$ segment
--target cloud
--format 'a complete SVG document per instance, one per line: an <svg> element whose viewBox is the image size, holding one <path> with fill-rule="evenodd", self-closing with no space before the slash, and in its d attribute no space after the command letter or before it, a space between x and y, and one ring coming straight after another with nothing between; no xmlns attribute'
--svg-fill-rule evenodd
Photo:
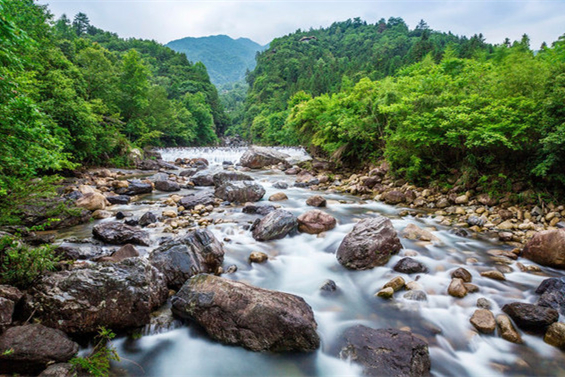
<svg viewBox="0 0 565 377"><path fill-rule="evenodd" d="M402 17L412 28L423 18L433 29L468 36L482 32L489 43L500 43L508 36L511 40L520 39L522 34L527 33L532 40L532 47L537 48L543 41L552 42L565 32L565 2L557 0L519 0L515 1L469 0L377 0L337 1L311 0L300 1L294 0L249 0L245 1L229 0L209 0L205 1L185 0L39 0L40 4L49 4L49 9L58 17L64 12L70 17L79 12L87 13L93 25L117 33L123 37L133 37L153 39L163 43L188 36L194 37L221 34L229 35L235 38L247 37L264 45L276 37L288 34L299 28L304 30L328 26L333 22L359 17L373 23L381 18Z"/></svg>

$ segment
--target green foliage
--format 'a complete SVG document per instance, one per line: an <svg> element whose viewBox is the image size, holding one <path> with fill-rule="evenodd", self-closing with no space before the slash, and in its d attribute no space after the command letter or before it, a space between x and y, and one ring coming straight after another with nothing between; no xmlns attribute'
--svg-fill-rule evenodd
<svg viewBox="0 0 565 377"><path fill-rule="evenodd" d="M115 348L111 343L111 340L116 336L111 330L101 326L95 339L95 345L90 355L86 357L75 357L69 361L77 370L88 373L90 376L101 377L109 376L111 361L120 361L120 358Z"/></svg>
<svg viewBox="0 0 565 377"><path fill-rule="evenodd" d="M12 236L5 236L0 239L0 283L15 286L24 289L28 287L34 282L36 278L43 274L44 272L54 270L58 259L54 253L54 247L50 245L33 248L22 244Z"/></svg>

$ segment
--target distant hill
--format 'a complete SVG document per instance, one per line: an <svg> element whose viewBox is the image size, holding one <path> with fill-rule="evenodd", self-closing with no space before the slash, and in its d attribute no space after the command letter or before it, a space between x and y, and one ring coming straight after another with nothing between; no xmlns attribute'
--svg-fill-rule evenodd
<svg viewBox="0 0 565 377"><path fill-rule="evenodd" d="M233 39L225 35L217 35L215 36L201 37L199 38L189 37L169 42L166 46L178 52L185 53L189 60L194 62L201 61L207 68L212 83L216 85L220 85L238 82L244 79L246 70L253 70L256 64L255 57L257 52L265 50L266 46L262 46L251 40L246 38Z"/></svg>

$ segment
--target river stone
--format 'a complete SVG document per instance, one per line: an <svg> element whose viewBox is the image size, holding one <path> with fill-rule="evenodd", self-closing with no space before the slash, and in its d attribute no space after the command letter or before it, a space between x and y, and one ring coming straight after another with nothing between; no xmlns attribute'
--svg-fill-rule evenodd
<svg viewBox="0 0 565 377"><path fill-rule="evenodd" d="M104 195L98 192L94 192L92 193L88 193L84 195L75 202L76 206L90 211L103 210L110 204L106 199Z"/></svg>
<svg viewBox="0 0 565 377"><path fill-rule="evenodd" d="M252 232L253 238L259 241L266 241L284 238L287 235L296 230L298 225L296 217L288 211L284 210L276 210L263 217Z"/></svg>
<svg viewBox="0 0 565 377"><path fill-rule="evenodd" d="M168 180L162 180L156 181L154 182L155 188L156 189L161 191L168 192L180 191L180 187L179 183L166 179Z"/></svg>
<svg viewBox="0 0 565 377"><path fill-rule="evenodd" d="M405 257L398 261L393 268L393 270L402 273L410 274L415 273L427 273L428 269L425 265L420 262L409 257Z"/></svg>
<svg viewBox="0 0 565 377"><path fill-rule="evenodd" d="M126 244L119 249L110 256L101 258L96 260L98 262L109 262L116 263L128 258L137 257L140 255L136 248L130 244Z"/></svg>
<svg viewBox="0 0 565 377"><path fill-rule="evenodd" d="M230 202L242 203L259 201L265 194L265 190L262 185L249 181L229 181L215 188L215 196Z"/></svg>
<svg viewBox="0 0 565 377"><path fill-rule="evenodd" d="M318 234L335 228L337 221L334 217L322 211L318 210L312 210L300 215L297 219L298 223L298 228L300 232L311 234Z"/></svg>
<svg viewBox="0 0 565 377"><path fill-rule="evenodd" d="M218 173L218 170L207 169L199 171L190 177L190 179L195 186L213 186L215 185L214 180L214 175Z"/></svg>
<svg viewBox="0 0 565 377"><path fill-rule="evenodd" d="M0 327L10 325L12 322L12 317L14 312L15 306L15 302L6 298L0 297Z"/></svg>
<svg viewBox="0 0 565 377"><path fill-rule="evenodd" d="M410 224L402 230L401 235L405 238L412 240L418 240L427 242L432 241L439 241L439 239L430 232L421 228L414 224Z"/></svg>
<svg viewBox="0 0 565 377"><path fill-rule="evenodd" d="M481 308L482 309L491 309L491 304L489 300L483 297L479 297L481 298L477 299L477 304L476 302L477 307Z"/></svg>
<svg viewBox="0 0 565 377"><path fill-rule="evenodd" d="M173 289L178 289L191 277L200 273L215 273L223 263L225 253L222 245L215 237L212 232L206 229L199 229L194 231L189 232L185 235L172 239L150 253L149 258L150 263L158 269L165 277L168 286Z"/></svg>
<svg viewBox="0 0 565 377"><path fill-rule="evenodd" d="M151 193L153 191L153 187L151 183L145 182L138 180L131 180L128 187L121 189L116 192L119 194L123 194L131 196L143 194L147 193Z"/></svg>
<svg viewBox="0 0 565 377"><path fill-rule="evenodd" d="M337 291L337 285L334 280L329 279L324 282L324 283L320 288L323 294L333 293L333 292Z"/></svg>
<svg viewBox="0 0 565 377"><path fill-rule="evenodd" d="M112 205L125 205L129 203L131 199L130 196L124 195L117 195L113 196L110 196L106 197L107 201Z"/></svg>
<svg viewBox="0 0 565 377"><path fill-rule="evenodd" d="M77 374L73 365L69 363L58 363L51 365L41 373L38 377L75 377L82 376L82 374Z"/></svg>
<svg viewBox="0 0 565 377"><path fill-rule="evenodd" d="M563 315L565 315L565 277L559 278L552 278L544 280L538 287L534 293L541 295L538 300L537 305L545 307L549 307L557 310Z"/></svg>
<svg viewBox="0 0 565 377"><path fill-rule="evenodd" d="M388 288L388 287L392 288L395 292L400 290L400 289L404 288L405 284L405 280L401 277L400 276L396 276L384 285L383 288Z"/></svg>
<svg viewBox="0 0 565 377"><path fill-rule="evenodd" d="M241 181L253 181L254 178L246 174L240 172L232 171L223 171L216 173L213 177L214 186L218 187L228 182Z"/></svg>
<svg viewBox="0 0 565 377"><path fill-rule="evenodd" d="M276 352L293 351L314 351L320 346L320 340L316 330L317 326L311 307L300 297L290 294L258 288L247 284L211 275L201 274L189 279L172 299L172 312L180 317L190 319L201 325L212 338L226 344L239 345L254 351L272 351Z"/></svg>
<svg viewBox="0 0 565 377"><path fill-rule="evenodd" d="M290 185L286 182L278 181L273 184L273 188L280 189L280 190L284 190L288 188L289 186Z"/></svg>
<svg viewBox="0 0 565 377"><path fill-rule="evenodd" d="M93 229L93 233L94 237L107 243L120 245L129 243L138 245L149 246L150 242L149 233L131 226L118 222L105 222L96 225Z"/></svg>
<svg viewBox="0 0 565 377"><path fill-rule="evenodd" d="M79 348L78 344L70 340L62 331L50 328L40 324L32 324L22 326L12 327L5 331L0 337L0 374L37 374L47 367L48 363L57 362L63 362L69 360L77 353ZM4 352L11 349L9 353Z"/></svg>
<svg viewBox="0 0 565 377"><path fill-rule="evenodd" d="M501 272L497 270L489 270L491 271L487 271L481 272L481 276L495 280L504 281L506 280L505 275Z"/></svg>
<svg viewBox="0 0 565 377"><path fill-rule="evenodd" d="M496 316L496 321L502 338L510 342L520 344L522 343L522 339L520 335L513 325L509 317L504 314L500 314Z"/></svg>
<svg viewBox="0 0 565 377"><path fill-rule="evenodd" d="M251 214L266 215L276 210L277 209L274 205L270 204L259 205L257 204L250 203L246 203L242 210L243 213Z"/></svg>
<svg viewBox="0 0 565 377"><path fill-rule="evenodd" d="M310 197L306 200L306 204L310 206L317 207L326 207L327 203L326 199L319 195L315 195L315 196Z"/></svg>
<svg viewBox="0 0 565 377"><path fill-rule="evenodd" d="M453 278L448 288L448 294L454 297L458 298L462 298L466 296L467 294L467 289L464 284L463 280L459 278Z"/></svg>
<svg viewBox="0 0 565 377"><path fill-rule="evenodd" d="M282 153L274 149L264 147L252 146L244 153L240 160L240 164L245 167L253 169L258 169L264 167L281 163L285 166L291 166L286 160L286 158L291 157L288 154Z"/></svg>
<svg viewBox="0 0 565 377"><path fill-rule="evenodd" d="M550 325L544 337L544 341L549 344L559 348L565 348L565 324L561 322L556 322Z"/></svg>
<svg viewBox="0 0 565 377"><path fill-rule="evenodd" d="M462 280L467 283L471 282L472 280L472 276L469 271L463 268L457 268L451 275L452 278L458 278Z"/></svg>
<svg viewBox="0 0 565 377"><path fill-rule="evenodd" d="M255 251L250 254L248 259L250 263L263 263L267 261L268 259L268 255L262 252Z"/></svg>
<svg viewBox="0 0 565 377"><path fill-rule="evenodd" d="M139 220L138 223L141 227L145 227L148 225L158 222L158 220L157 215L152 212L148 211L149 212L144 213Z"/></svg>
<svg viewBox="0 0 565 377"><path fill-rule="evenodd" d="M362 270L384 265L389 261L391 254L396 254L402 247L395 230L390 220L383 216L378 215L375 217L362 220L356 224L351 232L347 234L338 249L336 255L340 264L349 269Z"/></svg>
<svg viewBox="0 0 565 377"><path fill-rule="evenodd" d="M522 253L523 257L531 260L541 265L553 267L561 269L565 269L565 229L558 229L556 230L547 230L536 233L532 238L525 246Z"/></svg>
<svg viewBox="0 0 565 377"><path fill-rule="evenodd" d="M206 206L215 204L216 198L212 192L208 191L198 191L198 192L188 195L184 197L179 201L178 205L183 207L188 210L193 209L198 205Z"/></svg>
<svg viewBox="0 0 565 377"><path fill-rule="evenodd" d="M281 201L288 200L288 196L284 193L282 192L278 192L273 194L269 197L269 201Z"/></svg>
<svg viewBox="0 0 565 377"><path fill-rule="evenodd" d="M559 317L559 313L554 309L527 303L514 302L514 303L504 305L502 311L509 315L520 328L524 330L541 333L545 332L548 326L557 321Z"/></svg>
<svg viewBox="0 0 565 377"><path fill-rule="evenodd" d="M431 363L429 355L428 344L423 340L409 332L396 329L374 329L361 325L347 328L337 343L331 347L330 353L344 360L349 360L362 366L364 375L373 376L408 376L413 377L428 376L431 367Z"/></svg>
<svg viewBox="0 0 565 377"><path fill-rule="evenodd" d="M395 292L393 288L391 287L385 287L377 292L376 295L376 296L384 299L388 299L392 298Z"/></svg>
<svg viewBox="0 0 565 377"><path fill-rule="evenodd" d="M401 203L405 201L405 194L400 191L394 190L386 193L382 195L382 199L388 204L397 204Z"/></svg>
<svg viewBox="0 0 565 377"><path fill-rule="evenodd" d="M101 325L113 329L121 329L142 326L149 323L152 311L166 301L168 294L165 277L146 260L139 258L129 258L117 263L89 264L66 271L61 271L43 276L27 293L25 305L26 312L35 312L35 317L47 326L60 329L68 333L96 333Z"/></svg>
<svg viewBox="0 0 565 377"><path fill-rule="evenodd" d="M426 301L427 299L427 294L422 290L411 290L409 291L403 295L403 298L414 301Z"/></svg>
<svg viewBox="0 0 565 377"><path fill-rule="evenodd" d="M490 310L484 309L477 309L474 313L470 319L470 323L480 332L486 334L492 334L496 327L496 322L494 316Z"/></svg>

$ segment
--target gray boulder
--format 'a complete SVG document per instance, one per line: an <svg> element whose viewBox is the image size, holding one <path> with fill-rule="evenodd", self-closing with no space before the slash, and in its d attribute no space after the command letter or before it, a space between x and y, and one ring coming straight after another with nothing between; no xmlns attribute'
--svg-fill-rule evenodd
<svg viewBox="0 0 565 377"><path fill-rule="evenodd" d="M202 205L206 206L215 204L216 198L212 192L208 191L199 191L195 193L188 195L184 197L179 201L179 205L187 209L192 209L198 205Z"/></svg>
<svg viewBox="0 0 565 377"><path fill-rule="evenodd" d="M264 217L255 227L252 232L253 238L259 241L266 241L284 238L287 235L292 232L296 231L298 224L297 219L291 212L284 210L275 210Z"/></svg>
<svg viewBox="0 0 565 377"><path fill-rule="evenodd" d="M121 194L129 195L130 196L143 194L147 193L151 193L153 190L153 186L147 182L143 182L139 180L130 180L127 188L117 190L116 193Z"/></svg>
<svg viewBox="0 0 565 377"><path fill-rule="evenodd" d="M545 307L549 307L559 311L563 315L565 315L565 278L561 277L562 278L552 278L544 280L536 290L536 294L540 294L541 295L537 303L537 305Z"/></svg>
<svg viewBox="0 0 565 377"><path fill-rule="evenodd" d="M513 319L517 326L524 330L540 333L544 333L551 324L558 321L559 314L555 309L527 303L514 302L514 303L504 305L501 310Z"/></svg>
<svg viewBox="0 0 565 377"><path fill-rule="evenodd" d="M158 220L157 215L150 211L144 213L138 221L139 226L144 227L145 227L150 224L152 224L158 222Z"/></svg>
<svg viewBox="0 0 565 377"><path fill-rule="evenodd" d="M365 219L356 224L352 231L348 233L340 245L337 251L337 258L340 264L349 269L362 270L384 265L388 262L392 254L396 254L402 247L395 230L390 220L383 216L378 215L377 217Z"/></svg>
<svg viewBox="0 0 565 377"><path fill-rule="evenodd" d="M331 353L343 359L351 361L362 366L364 375L375 376L404 376L408 377L428 376L431 366L428 345L425 341L408 332L395 329L373 329L362 325L358 325L345 330L337 344L332 347Z"/></svg>
<svg viewBox="0 0 565 377"><path fill-rule="evenodd" d="M200 274L191 278L172 299L172 312L182 318L188 318L200 324L212 338L226 344L239 345L254 351L272 351L276 352L293 351L314 351L320 346L320 340L316 331L317 327L311 307L300 297L285 293L263 289L211 275Z"/></svg>
<svg viewBox="0 0 565 377"><path fill-rule="evenodd" d="M228 182L241 181L254 181L253 177L243 173L235 171L222 171L217 173L213 176L214 186L218 187Z"/></svg>
<svg viewBox="0 0 565 377"><path fill-rule="evenodd" d="M409 257L405 257L396 263L392 270L402 273L410 274L415 273L428 273L428 268L424 265L416 260Z"/></svg>
<svg viewBox="0 0 565 377"><path fill-rule="evenodd" d="M221 244L209 230L205 229L201 229L190 232L185 235L169 241L150 253L149 259L150 263L163 273L169 287L173 289L179 289L191 276L201 273L215 273L223 263L224 255L224 250Z"/></svg>
<svg viewBox="0 0 565 377"><path fill-rule="evenodd" d="M231 202L243 203L248 202L256 202L260 200L266 192L262 185L248 181L229 181L217 187L216 186L215 195L219 198Z"/></svg>
<svg viewBox="0 0 565 377"><path fill-rule="evenodd" d="M214 186L214 176L217 172L218 171L208 169L199 171L190 177L190 178L192 182L195 186Z"/></svg>
<svg viewBox="0 0 565 377"><path fill-rule="evenodd" d="M261 205L249 203L248 203L243 207L242 212L244 213L251 214L266 215L276 210L277 208L273 205L269 204Z"/></svg>
<svg viewBox="0 0 565 377"><path fill-rule="evenodd" d="M285 160L290 156L284 153L279 152L274 149L270 148L254 146L248 149L240 159L240 164L245 167L253 169L258 169L266 166L275 165L281 163L287 166L291 165Z"/></svg>
<svg viewBox="0 0 565 377"><path fill-rule="evenodd" d="M63 271L46 275L28 291L25 304L25 311L33 314L47 326L60 329L68 333L92 333L97 331L100 326L116 329L121 329L142 326L149 323L152 311L162 305L169 296L164 276L144 259L138 258L130 258L117 263L107 263L91 264L68 271Z"/></svg>
<svg viewBox="0 0 565 377"><path fill-rule="evenodd" d="M110 204L114 205L116 204L121 205L125 205L129 203L131 199L130 196L126 195L117 195L115 196L110 196L106 197L107 200Z"/></svg>
<svg viewBox="0 0 565 377"><path fill-rule="evenodd" d="M107 243L120 245L129 243L138 245L149 246L150 242L149 233L143 230L118 222L105 222L96 225L93 229L93 233L94 237Z"/></svg>
<svg viewBox="0 0 565 377"><path fill-rule="evenodd" d="M160 191L169 192L180 191L180 186L177 182L169 180L160 180L154 182L155 188L156 189Z"/></svg>

